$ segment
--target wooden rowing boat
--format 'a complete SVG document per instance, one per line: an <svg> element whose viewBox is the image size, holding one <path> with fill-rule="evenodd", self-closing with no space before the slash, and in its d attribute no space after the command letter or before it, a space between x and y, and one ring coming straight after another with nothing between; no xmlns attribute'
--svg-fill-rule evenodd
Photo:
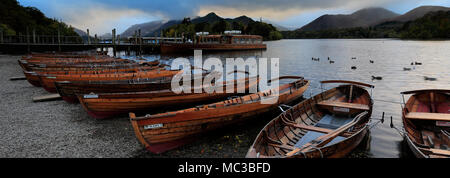
<svg viewBox="0 0 450 178"><path fill-rule="evenodd" d="M155 66L138 66L140 67L120 68L116 69L112 68L113 69L107 68L95 68L90 70L84 69L86 68L81 68L82 70L55 70L51 70L33 71L33 72L38 74L41 75L59 75L78 74L92 74L111 73L120 73L135 72L151 70L157 69L163 67Z"/></svg>
<svg viewBox="0 0 450 178"><path fill-rule="evenodd" d="M363 87L374 87L371 85L357 82L347 81L324 81L321 83L347 83L326 91L299 103L285 111L266 125L258 135L245 157L250 158L319 158L323 157L330 158L343 157L355 148L363 139L368 132L367 124L370 120L373 102L368 92Z"/></svg>
<svg viewBox="0 0 450 178"><path fill-rule="evenodd" d="M200 93L194 93L194 87L190 93L175 93L169 88L157 91L142 92L113 93L78 95L78 98L83 107L91 117L98 119L103 119L122 114L131 112L150 111L148 110L160 109L168 107L172 108L181 108L185 106L191 106L195 104L201 104L207 102L212 102L222 100L225 98L239 95L238 90L248 91L252 87L257 87L258 79L257 77L254 77L237 80L239 81L223 82L223 91L226 90L227 85L233 86L234 90L233 92L218 92L208 93L204 91ZM238 82L244 82L247 84L242 86L242 88L238 88ZM203 85L199 87L203 87Z"/></svg>
<svg viewBox="0 0 450 178"><path fill-rule="evenodd" d="M276 109L279 104L285 104L293 101L301 97L309 85L309 81L299 77L286 76L279 79L296 79L296 81L283 85L278 88L247 95L215 103L177 111L145 116L141 117L136 117L134 113L130 113L131 122L138 140L150 151L156 153L161 153L185 144L193 138L206 132L249 119ZM261 101L275 101L272 105Z"/></svg>
<svg viewBox="0 0 450 178"><path fill-rule="evenodd" d="M32 53L34 54L30 54L22 56L22 59L39 58L82 58L99 57L105 57L108 55L97 53L90 53L92 54L86 53Z"/></svg>
<svg viewBox="0 0 450 178"><path fill-rule="evenodd" d="M70 61L47 61L41 62L43 61L35 62L31 62L20 60L18 60L20 66L26 70L29 70L30 67L38 66L39 67L48 67L52 66L59 67L68 66L87 65L91 65L95 64L99 65L106 64L122 64L135 63L135 62L123 59L119 60L113 59L109 60L90 60Z"/></svg>
<svg viewBox="0 0 450 178"><path fill-rule="evenodd" d="M33 71L33 68L65 68L63 67L69 68L67 67L74 68L123 68L122 66L132 67L142 66L142 64L126 62L105 62L91 63L87 62L83 63L55 63L51 64L33 63L21 62L19 59L19 64L23 70L29 71Z"/></svg>
<svg viewBox="0 0 450 178"><path fill-rule="evenodd" d="M117 93L134 92L155 91L167 89L170 89L171 85L172 77L161 77L159 78L140 78L128 80L102 81L67 81L55 82L55 84L57 91L60 95L66 102L73 103L78 103L79 101L77 95L80 95L92 93ZM201 75L205 76L209 73L204 73Z"/></svg>
<svg viewBox="0 0 450 178"><path fill-rule="evenodd" d="M142 78L150 78L169 77L173 76L181 71L178 70L165 70L157 69L155 70L145 71L141 71L133 73L115 73L93 74L77 74L61 75L43 76L39 76L40 82L42 87L49 92L53 93L57 93L55 82L60 81L97 81L120 80L128 80Z"/></svg>
<svg viewBox="0 0 450 178"><path fill-rule="evenodd" d="M163 67L166 65L160 64L161 65L155 64L157 65L152 64L155 62L151 62L151 64L145 63L140 64L136 63L118 64L93 64L89 65L61 66L53 66L47 67L44 65L40 66L36 66L28 67L31 69L25 71L32 71L34 72L39 71L44 72L48 71L51 72L58 71L58 72L62 71L66 72L67 71L95 71L117 69L126 69L144 67L153 67L158 66Z"/></svg>
<svg viewBox="0 0 450 178"><path fill-rule="evenodd" d="M450 158L450 90L429 89L431 90L419 90L402 92L402 95L407 95L412 94L412 96L408 99L402 112L402 118L405 132L404 134L405 140L415 156L419 158Z"/></svg>
<svg viewBox="0 0 450 178"><path fill-rule="evenodd" d="M113 73L133 73L141 71L145 71L152 70L160 68L161 67L155 66L141 66L143 67L125 68L114 69L102 68L89 70L81 68L79 68L83 70L64 70L60 71L56 70L52 70L30 71L23 71L24 74L28 82L33 85L38 87L42 86L40 84L39 75L43 76L52 75L65 75L72 74L70 75L81 74L92 74Z"/></svg>
<svg viewBox="0 0 450 178"><path fill-rule="evenodd" d="M65 57L67 56L61 57L41 57L33 56L31 57L23 57L22 60L27 61L54 61L58 60L63 61L69 61L86 60L91 60L108 59L118 59L108 56L92 56L86 57L80 56L74 57L76 56L70 57Z"/></svg>
<svg viewBox="0 0 450 178"><path fill-rule="evenodd" d="M28 71L23 71L23 72L25 76L25 77L29 83L36 87L41 87L40 78L39 80L39 75L37 73Z"/></svg>
<svg viewBox="0 0 450 178"><path fill-rule="evenodd" d="M107 68L113 69L124 68L128 68L144 66L156 66L160 63L157 61L153 62L145 62L135 63L137 62L129 63L85 63L71 64L67 63L59 64L20 64L23 69L24 70L29 71L33 71L37 69L40 70L44 69L47 70L52 70L52 68L64 68L77 69L75 68L87 69L92 68L90 69Z"/></svg>

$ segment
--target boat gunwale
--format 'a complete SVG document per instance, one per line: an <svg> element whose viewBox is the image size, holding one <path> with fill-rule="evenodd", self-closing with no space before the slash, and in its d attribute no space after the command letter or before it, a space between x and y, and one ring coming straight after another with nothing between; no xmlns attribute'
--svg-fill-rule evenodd
<svg viewBox="0 0 450 178"><path fill-rule="evenodd" d="M306 83L302 86L297 88L299 89L305 86L309 86L310 81L305 79L304 80L302 76L301 79L290 83L285 84L274 90L282 91L293 86L300 81ZM148 119L152 119L159 115L159 114L155 115L151 115L147 116L136 117L130 120L136 121ZM217 105L228 102L229 101L233 102L234 99L227 99L229 100L225 100L218 102L209 104L201 105L201 107L209 106L212 105ZM242 97L254 95L259 95L257 96L263 95L268 92L272 93L272 89L267 89L269 90L262 91L255 93L243 96ZM256 103L262 101L260 100L256 100L258 101L253 101L249 103L240 103L233 105L228 105L225 107L237 106L241 106L245 104L251 104ZM180 114L185 112L181 112L183 111L187 111L193 108L190 108L186 109L177 111L164 113L160 113L160 115L171 113ZM278 96L284 95L290 93L290 91L285 91L282 93L278 93ZM203 111L211 109L218 109L216 108L211 108L209 107L204 110L196 110L191 112L199 111ZM197 107L192 107L195 108L199 108Z"/></svg>

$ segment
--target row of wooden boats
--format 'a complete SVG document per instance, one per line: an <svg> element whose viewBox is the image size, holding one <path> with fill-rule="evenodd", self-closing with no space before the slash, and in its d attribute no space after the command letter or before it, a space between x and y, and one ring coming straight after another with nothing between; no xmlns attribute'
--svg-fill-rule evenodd
<svg viewBox="0 0 450 178"><path fill-rule="evenodd" d="M367 88L375 88L372 85L353 81L322 81L323 84L340 83L341 85L323 92L303 101L299 100L308 88L311 81L299 76L284 76L267 81L270 83L275 80L290 80L289 83L264 91L250 93L250 89L257 86L260 81L259 76L250 76L221 83L222 85L193 86L191 92L175 93L171 87L172 78L181 71L167 70L157 62L145 64L129 61L116 61L106 56L97 54L80 56L68 54L35 54L22 57L21 65L28 81L35 86L41 86L50 92L58 92L65 101L72 103L79 102L89 115L98 119L104 119L128 113L137 138L150 152L161 153L188 143L208 132L251 119L261 119L264 115L282 110L281 114L269 122L259 133L246 156L250 158L298 158L343 157L356 148L369 133L373 102ZM420 90L402 93L413 94L403 108L404 137L417 157L449 157L450 90ZM234 86L234 92L193 92L195 87L206 88L223 87L223 91L230 85ZM204 78L212 74L205 71L191 79ZM95 65L89 64L90 59L96 61ZM28 60L34 60L31 64Z"/></svg>

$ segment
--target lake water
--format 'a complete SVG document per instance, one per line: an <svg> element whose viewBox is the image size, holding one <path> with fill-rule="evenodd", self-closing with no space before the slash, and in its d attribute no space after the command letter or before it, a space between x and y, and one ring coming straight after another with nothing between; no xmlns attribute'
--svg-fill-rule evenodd
<svg viewBox="0 0 450 178"><path fill-rule="evenodd" d="M311 86L304 95L307 98L321 92L319 81L326 80L350 80L363 82L375 85L372 95L374 100L373 121L376 122L384 111L386 116L384 124L378 124L371 129L368 147L364 154L369 157L380 157L385 158L410 156L403 143L403 139L395 129L389 127L390 122L388 118L392 115L394 126L401 128L401 107L402 97L399 92L411 90L430 88L439 88L450 89L450 41L412 41L381 39L368 40L350 39L325 39L321 40L284 40L267 42L267 51L247 51L204 54L204 58L211 57L218 57L222 59L229 57L241 57L246 58L251 57L280 58L280 75L297 75L302 76L311 81ZM160 59L168 64L175 56L148 55L143 57L150 60ZM423 76L436 78L436 81L426 81ZM372 80L372 76L381 76L383 80ZM422 65L411 65L411 62L422 62ZM333 85L324 85L325 90L334 87ZM327 57L336 62L330 65ZM311 57L320 58L320 61L313 61ZM404 67L411 68L411 71L403 71ZM356 66L357 70L352 70L351 66ZM368 61L373 59L374 63ZM406 101L409 96L405 96Z"/></svg>

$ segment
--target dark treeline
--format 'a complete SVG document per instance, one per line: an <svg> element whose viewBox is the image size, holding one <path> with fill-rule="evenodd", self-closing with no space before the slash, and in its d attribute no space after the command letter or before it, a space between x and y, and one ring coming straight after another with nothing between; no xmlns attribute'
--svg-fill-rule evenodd
<svg viewBox="0 0 450 178"><path fill-rule="evenodd" d="M208 32L211 34L221 34L225 31L230 30L240 30L244 34L254 35L258 35L262 36L266 40L277 40L282 39L282 35L273 25L262 22L253 21L246 24L237 21L229 22L223 19L210 23L209 22L191 23L191 20L189 18L185 18L181 24L175 25L168 28L163 31L164 35L171 37L177 36L179 37L183 34L185 37L190 38L197 32Z"/></svg>
<svg viewBox="0 0 450 178"><path fill-rule="evenodd" d="M341 39L352 38L395 38L399 37L397 32L393 29L383 29L372 27L367 28L359 27L354 28L340 29L327 30L315 31L283 31L282 34L285 39L313 39L334 38Z"/></svg>
<svg viewBox="0 0 450 178"><path fill-rule="evenodd" d="M387 22L371 27L358 27L354 28L338 29L315 31L283 31L282 34L285 39L308 39L331 38L391 38L414 39L446 39L450 38L450 11L445 12L443 11L429 13L423 17L416 20L404 23L402 22Z"/></svg>
<svg viewBox="0 0 450 178"><path fill-rule="evenodd" d="M29 35L33 30L39 35L56 35L59 28L61 35L67 36L78 36L78 34L74 32L73 28L72 28L65 24L53 19L47 18L41 11L34 7L24 7L19 4L16 0L1 0L0 5L0 31L5 35L26 35L28 30Z"/></svg>
<svg viewBox="0 0 450 178"><path fill-rule="evenodd" d="M405 23L400 33L401 38L410 39L446 39L450 38L450 11L444 12L443 10L438 12L432 12L417 20Z"/></svg>

